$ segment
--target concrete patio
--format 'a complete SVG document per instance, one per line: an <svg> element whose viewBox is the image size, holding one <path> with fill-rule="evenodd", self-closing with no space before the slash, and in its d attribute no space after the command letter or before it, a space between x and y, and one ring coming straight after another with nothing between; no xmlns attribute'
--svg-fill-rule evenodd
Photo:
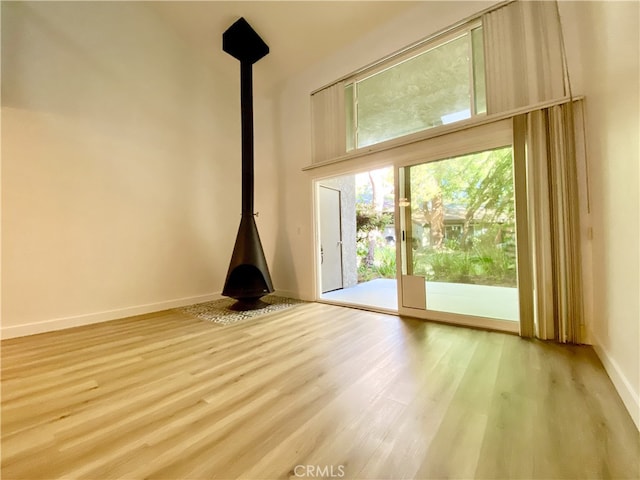
<svg viewBox="0 0 640 480"><path fill-rule="evenodd" d="M514 321L518 321L518 288L438 282L426 282L427 296L427 308L431 310ZM396 279L377 279L367 282L361 283L355 286L322 294L320 298L325 300L372 307L385 310L398 311L397 284Z"/></svg>

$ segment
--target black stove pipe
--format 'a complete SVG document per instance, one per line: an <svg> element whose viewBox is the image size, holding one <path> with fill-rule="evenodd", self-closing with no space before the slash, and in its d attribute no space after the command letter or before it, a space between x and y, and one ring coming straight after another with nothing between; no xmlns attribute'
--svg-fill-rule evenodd
<svg viewBox="0 0 640 480"><path fill-rule="evenodd" d="M254 152L253 103L252 78L252 64L245 61L241 61L241 114L242 136L242 215L248 214L253 216L254 208Z"/></svg>

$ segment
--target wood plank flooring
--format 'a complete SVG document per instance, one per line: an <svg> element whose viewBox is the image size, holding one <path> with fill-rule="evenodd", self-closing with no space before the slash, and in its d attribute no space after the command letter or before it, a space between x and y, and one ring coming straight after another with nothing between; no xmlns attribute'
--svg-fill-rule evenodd
<svg viewBox="0 0 640 480"><path fill-rule="evenodd" d="M512 335L460 328L321 304L304 304L285 311L223 327L173 311L169 311L2 342L2 479L219 479L342 478L361 479L446 478L537 479L639 478L640 439L635 427L592 349L524 340Z"/></svg>

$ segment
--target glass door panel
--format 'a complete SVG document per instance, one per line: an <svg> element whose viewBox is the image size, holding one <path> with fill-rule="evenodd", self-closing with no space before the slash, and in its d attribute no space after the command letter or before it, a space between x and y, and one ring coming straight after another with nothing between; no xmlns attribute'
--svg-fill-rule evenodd
<svg viewBox="0 0 640 480"><path fill-rule="evenodd" d="M511 146L402 168L399 175L400 196L399 202L402 239L400 256L402 278L415 287L417 278L423 278L426 295L426 310L494 319L515 321L519 319L516 258L515 212L512 147ZM409 294L402 301L404 306L413 308L414 300Z"/></svg>
<svg viewBox="0 0 640 480"><path fill-rule="evenodd" d="M318 299L334 303L357 306L382 311L398 312L398 292L396 274L396 249L394 167L389 166L382 168L317 180L318 229L320 242L317 246L319 278Z"/></svg>

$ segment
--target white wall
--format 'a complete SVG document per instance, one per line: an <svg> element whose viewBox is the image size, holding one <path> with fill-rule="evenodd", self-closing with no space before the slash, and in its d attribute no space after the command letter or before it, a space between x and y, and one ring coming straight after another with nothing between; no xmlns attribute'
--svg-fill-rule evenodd
<svg viewBox="0 0 640 480"><path fill-rule="evenodd" d="M240 120L238 83L230 84L222 70L240 67L231 56L223 65L213 65L186 46L147 4L128 2L2 2L2 334L13 336L142 313L213 298L222 288L240 218ZM256 146L268 151L267 160L257 166L257 174L273 181L272 130L258 125L258 119L273 118L270 102L258 100L256 110ZM275 189L258 185L256 204L275 217ZM264 236L265 249L273 255L275 224Z"/></svg>
<svg viewBox="0 0 640 480"><path fill-rule="evenodd" d="M591 223L593 227L593 300L594 317L590 332L595 348L636 423L640 427L640 176L640 78L639 71L640 49L640 4L635 2L599 1L593 2L561 2L561 15L566 26L568 46L571 50L568 62L578 92L586 96L587 146L590 180Z"/></svg>

